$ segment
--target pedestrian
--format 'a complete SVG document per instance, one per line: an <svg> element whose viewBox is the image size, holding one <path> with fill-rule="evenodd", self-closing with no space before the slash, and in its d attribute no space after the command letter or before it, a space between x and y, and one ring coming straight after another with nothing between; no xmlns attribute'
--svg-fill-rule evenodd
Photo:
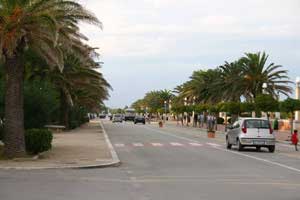
<svg viewBox="0 0 300 200"><path fill-rule="evenodd" d="M295 150L298 151L297 145L299 140L298 137L298 131L296 130L294 130L294 134L293 132L291 139L293 145L294 144L295 146Z"/></svg>

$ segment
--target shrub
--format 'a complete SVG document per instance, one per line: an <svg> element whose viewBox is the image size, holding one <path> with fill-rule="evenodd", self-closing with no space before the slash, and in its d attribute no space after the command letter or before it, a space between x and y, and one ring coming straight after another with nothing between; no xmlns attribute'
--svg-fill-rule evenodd
<svg viewBox="0 0 300 200"><path fill-rule="evenodd" d="M4 138L4 128L1 124L0 126L0 140L1 142Z"/></svg>
<svg viewBox="0 0 300 200"><path fill-rule="evenodd" d="M48 130L44 129L30 129L25 131L25 138L26 148L27 152L35 154L51 149L52 145L51 145L53 137L52 132Z"/></svg>
<svg viewBox="0 0 300 200"><path fill-rule="evenodd" d="M217 120L217 124L223 124L225 120L221 117L218 117Z"/></svg>
<svg viewBox="0 0 300 200"><path fill-rule="evenodd" d="M273 122L273 128L274 130L278 130L279 126L278 119L276 118Z"/></svg>
<svg viewBox="0 0 300 200"><path fill-rule="evenodd" d="M72 122L71 120L69 127L70 125L70 129L74 129L80 126L80 123L78 121L74 120Z"/></svg>

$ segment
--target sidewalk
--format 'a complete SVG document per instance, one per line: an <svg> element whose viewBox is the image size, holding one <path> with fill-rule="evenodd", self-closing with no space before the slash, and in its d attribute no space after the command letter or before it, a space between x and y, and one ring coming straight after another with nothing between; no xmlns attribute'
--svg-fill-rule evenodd
<svg viewBox="0 0 300 200"><path fill-rule="evenodd" d="M280 131L276 130L274 132L276 139L277 142L288 143L290 143L290 132L288 131ZM206 124L201 128L197 127L193 127L191 122L189 125L189 126L184 125L182 126L180 122L179 125L177 125L177 121L166 121L166 125L168 125L187 128L193 128L201 130L206 131ZM221 134L225 134L225 125L219 125L218 124L216 133Z"/></svg>
<svg viewBox="0 0 300 200"><path fill-rule="evenodd" d="M101 121L96 119L74 130L60 133L54 133L53 136L52 148L50 151L42 153L40 158L28 158L13 160L0 160L0 169L38 169L61 168L91 168L111 166L118 165L120 162L107 136L105 130L102 129Z"/></svg>

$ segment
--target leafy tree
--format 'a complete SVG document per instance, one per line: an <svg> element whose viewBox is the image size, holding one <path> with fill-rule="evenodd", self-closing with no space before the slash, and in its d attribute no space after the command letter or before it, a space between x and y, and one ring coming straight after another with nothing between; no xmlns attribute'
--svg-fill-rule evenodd
<svg viewBox="0 0 300 200"><path fill-rule="evenodd" d="M290 121L291 131L291 135L293 132L293 127L294 113L295 111L300 110L300 100L289 98L288 98L282 102L280 102L279 108L280 106L280 111L289 113L293 116L292 117Z"/></svg>
<svg viewBox="0 0 300 200"><path fill-rule="evenodd" d="M267 64L268 55L264 52L262 53L258 53L246 53L244 57L240 59L239 63L241 63L242 71L241 75L244 77L243 84L243 89L245 92L244 96L248 99L253 101L257 96L263 94L263 84L266 83L268 87L264 90L266 92L274 97L278 97L278 92L287 96L292 93L292 88L287 84L292 83L287 75L287 70L283 70L281 65L276 65L273 63Z"/></svg>
<svg viewBox="0 0 300 200"><path fill-rule="evenodd" d="M58 66L62 71L64 64L64 52L80 52L82 46L82 40L86 39L79 31L78 25L80 21L101 25L97 18L85 9L78 3L72 0L0 0L0 57L5 69L6 82L5 101L5 143L4 152L7 157L15 157L24 155L25 151L24 129L23 90L25 63L24 53L30 48L48 62L49 66Z"/></svg>
<svg viewBox="0 0 300 200"><path fill-rule="evenodd" d="M269 120L269 116L268 112L272 112L277 111L279 106L278 101L273 98L273 96L265 94L261 94L255 98L255 106L257 110L262 111L267 113L267 116Z"/></svg>

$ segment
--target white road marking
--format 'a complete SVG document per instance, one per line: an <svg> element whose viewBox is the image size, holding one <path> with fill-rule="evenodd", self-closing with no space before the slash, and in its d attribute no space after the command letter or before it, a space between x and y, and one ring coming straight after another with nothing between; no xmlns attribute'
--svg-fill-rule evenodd
<svg viewBox="0 0 300 200"><path fill-rule="evenodd" d="M300 173L300 169L295 168L287 165L276 162L275 162L268 160L253 156L248 155L243 153L238 152L225 149L217 147L215 147L216 149L230 153L242 156L249 158L250 158L266 163L275 165L283 168L288 169L292 171L296 171L296 172ZM196 140L190 139L188 138L175 135L165 132L148 127L145 126L144 128L151 130L155 132L170 136L176 138L188 141L195 142L199 142Z"/></svg>
<svg viewBox="0 0 300 200"><path fill-rule="evenodd" d="M189 145L194 146L203 146L203 145L199 143L196 143L192 142L194 143L189 143Z"/></svg>
<svg viewBox="0 0 300 200"><path fill-rule="evenodd" d="M163 144L159 143L151 143L152 146L163 146Z"/></svg>
<svg viewBox="0 0 300 200"><path fill-rule="evenodd" d="M287 165L276 162L261 158L253 156L239 152L234 151L225 149L217 148L219 150L228 152L239 155L250 158L260 161L275 165L288 169L295 171L300 173L300 169L295 168Z"/></svg>
<svg viewBox="0 0 300 200"><path fill-rule="evenodd" d="M125 144L118 143L113 145L116 147L125 147Z"/></svg>
<svg viewBox="0 0 300 200"><path fill-rule="evenodd" d="M221 145L214 143L205 143L207 144L214 147L220 147Z"/></svg>
<svg viewBox="0 0 300 200"><path fill-rule="evenodd" d="M174 142L169 143L173 146L183 146L183 144L175 142Z"/></svg>
<svg viewBox="0 0 300 200"><path fill-rule="evenodd" d="M143 147L145 145L141 143L133 143L133 146L138 147Z"/></svg>

